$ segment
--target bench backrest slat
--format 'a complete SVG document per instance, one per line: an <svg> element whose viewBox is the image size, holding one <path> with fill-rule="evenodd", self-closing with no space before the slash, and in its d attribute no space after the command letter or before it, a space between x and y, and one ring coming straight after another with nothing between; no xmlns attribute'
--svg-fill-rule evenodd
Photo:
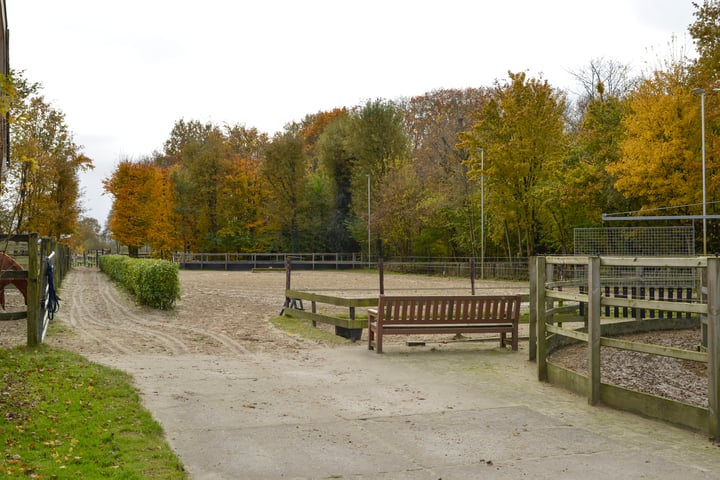
<svg viewBox="0 0 720 480"><path fill-rule="evenodd" d="M387 296L381 295L378 307L378 318L381 323L388 325L395 323L401 324L414 323L420 324L427 323L459 323L492 322L504 323L515 322L519 317L520 295L474 296Z"/></svg>

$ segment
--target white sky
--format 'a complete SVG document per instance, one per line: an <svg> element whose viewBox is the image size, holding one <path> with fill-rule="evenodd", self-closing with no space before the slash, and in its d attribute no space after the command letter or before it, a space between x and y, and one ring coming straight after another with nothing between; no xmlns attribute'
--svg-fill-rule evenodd
<svg viewBox="0 0 720 480"><path fill-rule="evenodd" d="M543 75L553 86L566 89L577 88L567 71L577 71L599 57L632 65L637 71L668 57L673 36L679 49L694 50L686 28L694 21L692 0L494 0L252 0L7 0L11 69L24 70L27 80L41 83L46 100L65 113L67 124L97 168L82 176L86 213L104 224L111 205L111 197L102 194L102 179L110 176L120 158L136 158L161 149L177 119L245 125L273 134L287 123L322 110L357 105L369 99L419 95L434 89L491 86L496 79L507 79L507 71L527 71L530 76Z"/></svg>

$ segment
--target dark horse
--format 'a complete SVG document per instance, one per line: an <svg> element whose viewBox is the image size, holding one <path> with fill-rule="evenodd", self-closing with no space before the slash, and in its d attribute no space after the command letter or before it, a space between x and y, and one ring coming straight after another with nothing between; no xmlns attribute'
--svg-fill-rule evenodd
<svg viewBox="0 0 720 480"><path fill-rule="evenodd" d="M5 310L5 287L10 284L12 284L22 293L25 300L25 304L27 305L27 292L28 280L25 278L22 279L18 278L12 278L4 279L0 278L0 306ZM10 270L14 270L18 271L23 269L14 258L0 251L0 271Z"/></svg>

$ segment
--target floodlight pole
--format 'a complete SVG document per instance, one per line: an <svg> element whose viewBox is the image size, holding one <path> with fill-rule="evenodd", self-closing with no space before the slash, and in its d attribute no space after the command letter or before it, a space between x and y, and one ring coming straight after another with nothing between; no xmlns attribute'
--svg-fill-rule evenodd
<svg viewBox="0 0 720 480"><path fill-rule="evenodd" d="M707 255L707 248L706 205L706 171L705 148L705 90L701 88L695 88L692 93L695 95L700 95L701 101L701 146L702 168L702 209L703 231L703 255Z"/></svg>
<svg viewBox="0 0 720 480"><path fill-rule="evenodd" d="M480 148L481 156L481 279L484 279L484 261L485 253L484 230L484 148Z"/></svg>
<svg viewBox="0 0 720 480"><path fill-rule="evenodd" d="M368 245L368 265L371 261L371 236L370 225L371 203L371 188L370 181L371 177L370 174L366 174L367 178L367 207L368 211L367 216L367 223Z"/></svg>

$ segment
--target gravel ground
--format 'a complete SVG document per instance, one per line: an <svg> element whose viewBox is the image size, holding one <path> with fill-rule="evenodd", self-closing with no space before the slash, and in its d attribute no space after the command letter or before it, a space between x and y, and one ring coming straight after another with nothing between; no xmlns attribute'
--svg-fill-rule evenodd
<svg viewBox="0 0 720 480"><path fill-rule="evenodd" d="M605 347L601 351L601 381L610 384L706 408L708 407L708 389L707 364ZM695 351L700 343L700 330L678 330L676 331L654 332L621 336L617 338L636 342L666 346ZM577 344L560 349L549 356L548 361L578 372L586 372L588 359L586 346Z"/></svg>

